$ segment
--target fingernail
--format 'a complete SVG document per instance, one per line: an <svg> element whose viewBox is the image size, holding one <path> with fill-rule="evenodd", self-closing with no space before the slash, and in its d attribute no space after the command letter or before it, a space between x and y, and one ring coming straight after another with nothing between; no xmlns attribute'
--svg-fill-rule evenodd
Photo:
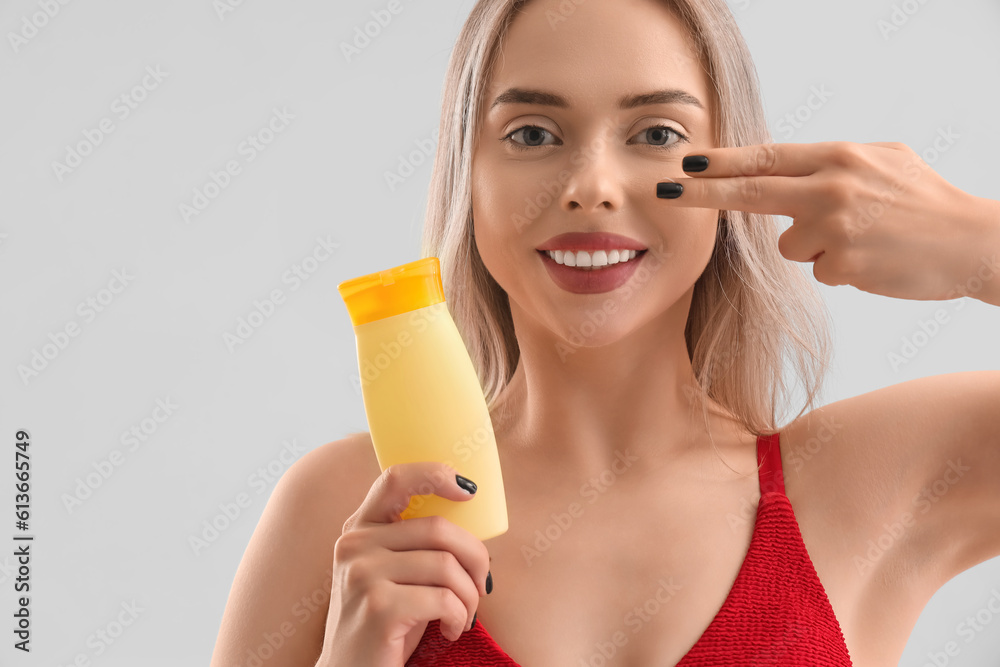
<svg viewBox="0 0 1000 667"><path fill-rule="evenodd" d="M493 581L491 571L488 571L488 573L485 584L485 588L488 595L493 591Z"/></svg>
<svg viewBox="0 0 1000 667"><path fill-rule="evenodd" d="M677 198L683 193L683 187L681 184L672 182L663 182L657 183L656 196L659 198Z"/></svg>
<svg viewBox="0 0 1000 667"><path fill-rule="evenodd" d="M682 167L685 172L700 172L706 170L709 164L708 158L702 155L686 156L682 161Z"/></svg>
<svg viewBox="0 0 1000 667"><path fill-rule="evenodd" d="M475 627L476 620L477 614L479 612L475 612L474 615L472 622L470 626L470 630Z"/></svg>
<svg viewBox="0 0 1000 667"><path fill-rule="evenodd" d="M472 481L460 475L456 475L456 481L459 487L466 491L469 495L475 494L477 490L477 485Z"/></svg>

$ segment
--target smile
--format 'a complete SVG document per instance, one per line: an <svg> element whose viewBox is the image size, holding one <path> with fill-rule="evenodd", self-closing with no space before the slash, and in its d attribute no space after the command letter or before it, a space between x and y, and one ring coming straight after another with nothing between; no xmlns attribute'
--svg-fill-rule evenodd
<svg viewBox="0 0 1000 667"><path fill-rule="evenodd" d="M610 254L606 251L595 251L591 253L584 251L537 251L551 279L563 290L577 294L594 294L608 292L624 285L635 272L647 254L647 250L620 252L615 264L610 263L610 257L601 257ZM572 257L574 263L579 260L581 254L585 256L583 262L592 266L572 266L566 264L567 257ZM554 256L562 252L561 262ZM601 266L593 266L596 261Z"/></svg>
<svg viewBox="0 0 1000 667"><path fill-rule="evenodd" d="M595 269L627 262L635 258L637 254L644 251L618 249L606 250L587 251L551 250L543 251L558 264L571 267Z"/></svg>

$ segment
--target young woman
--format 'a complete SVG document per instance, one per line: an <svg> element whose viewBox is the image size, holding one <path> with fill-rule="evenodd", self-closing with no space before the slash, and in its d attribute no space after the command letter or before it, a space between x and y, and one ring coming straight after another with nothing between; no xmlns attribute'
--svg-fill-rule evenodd
<svg viewBox="0 0 1000 667"><path fill-rule="evenodd" d="M980 260L1000 250L1000 205L949 186L903 144L771 144L750 56L724 0L591 0L587 2L480 0L473 9L451 57L422 255L440 257L447 301L476 366L491 410L504 478L511 529L485 543L440 517L398 520L412 493L430 479L439 495L461 502L473 488L445 463L413 463L380 470L367 434L355 434L308 453L280 480L237 572L212 665L399 666L404 665L895 665L925 604L947 580L1000 552L1000 371L958 373L913 380L820 407L814 406L830 354L823 302L796 263L811 262L816 280L898 298L933 300L970 296L1000 306L1000 268ZM782 377L787 361L805 388L805 404L788 424L777 419L791 395ZM773 213L791 216L795 223L779 236Z"/></svg>

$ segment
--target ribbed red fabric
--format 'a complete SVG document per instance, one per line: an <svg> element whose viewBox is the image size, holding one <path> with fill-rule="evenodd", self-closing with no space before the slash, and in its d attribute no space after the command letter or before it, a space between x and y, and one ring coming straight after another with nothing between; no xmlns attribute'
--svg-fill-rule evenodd
<svg viewBox="0 0 1000 667"><path fill-rule="evenodd" d="M740 665L795 667L850 667L852 662L838 621L805 547L794 512L785 493L778 432L757 437L757 454L761 495L748 552L726 600L704 633L675 667L716 667ZM405 667L520 667L492 638L480 621L453 643L441 635L439 619L429 623L419 644L407 662Z"/></svg>

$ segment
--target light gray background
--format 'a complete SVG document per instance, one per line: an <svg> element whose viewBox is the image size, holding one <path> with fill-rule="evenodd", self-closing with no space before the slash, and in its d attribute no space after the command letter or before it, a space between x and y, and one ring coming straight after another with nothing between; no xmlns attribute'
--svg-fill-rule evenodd
<svg viewBox="0 0 1000 667"><path fill-rule="evenodd" d="M367 427L356 379L355 337L336 286L342 280L416 259L430 170L426 160L394 191L385 182L438 127L444 66L472 0L409 1L362 53L348 63L339 47L388 2L246 1L221 16L211 0L163 2L70 1L16 52L9 38L40 10L39 0L0 2L0 274L2 371L0 541L12 546L12 444L17 428L32 434L33 642L30 658L11 649L14 548L0 545L0 664L68 665L80 654L103 666L208 664L235 569L275 482L256 476L258 467L280 474L301 453ZM922 153L949 126L960 138L931 163L947 180L976 195L999 199L1000 7L995 0L802 2L794 0L741 0L731 4L756 60L776 141L903 141ZM967 370L1000 368L1000 309L971 299L949 302L902 301L819 285L835 317L837 371L829 377L824 403L918 377ZM994 559L950 581L924 609L900 665L920 665L951 640L962 650L950 665L996 665L1000 659L1000 616L987 610L991 590L1000 597L1000 559ZM951 319L911 362L895 371L886 358L942 306ZM231 352L222 337L276 288L286 299L246 342ZM243 169L200 215L185 223L178 209L234 158ZM105 117L115 129L60 182L52 167ZM72 321L81 329L38 376L22 382L18 369ZM71 512L62 499L117 448L124 461ZM197 555L188 542L243 492L251 503ZM266 126L276 107L295 117L251 163L239 143ZM166 76L124 120L111 104L142 82L146 67L159 68ZM318 236L339 247L296 289L282 277L315 249ZM91 636L116 619L124 602L141 607L136 621L100 653ZM833 93L790 137L779 121L806 103L815 85ZM894 7L916 13L886 38L877 21L890 20ZM992 621L967 644L958 626L975 614ZM76 309L87 298L114 297L92 321ZM132 450L119 438L145 421L149 435ZM106 290L116 269L134 277L118 295ZM162 424L152 420L158 399L178 406Z"/></svg>

